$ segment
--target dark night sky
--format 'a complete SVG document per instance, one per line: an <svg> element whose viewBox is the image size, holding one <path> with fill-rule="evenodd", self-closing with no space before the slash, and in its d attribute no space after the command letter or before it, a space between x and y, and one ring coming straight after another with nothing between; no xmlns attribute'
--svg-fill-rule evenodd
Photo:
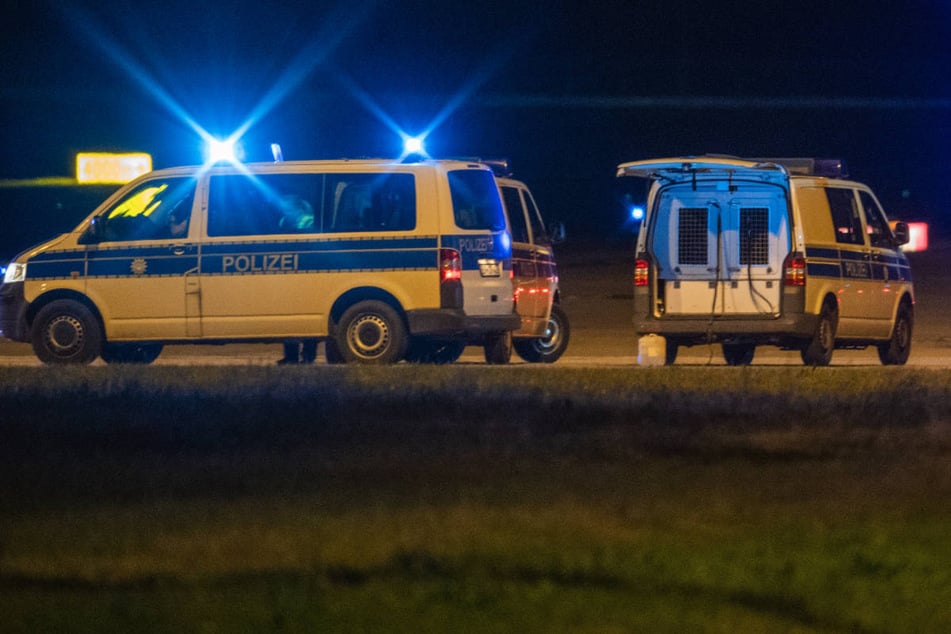
<svg viewBox="0 0 951 634"><path fill-rule="evenodd" d="M391 125L415 134L438 122L426 144L433 156L510 156L549 216L610 231L616 222L614 165L625 160L705 152L755 156L833 156L847 159L854 177L872 184L893 216L945 218L951 189L947 150L951 136L951 5L947 2L759 1L483 2L291 2L113 1L22 1L2 24L0 79L0 179L70 174L76 150L148 151L158 167L200 162L199 139L184 119L224 136L249 120L255 121L244 138L249 158L266 160L268 143L281 141L288 159L397 155L401 144Z"/></svg>

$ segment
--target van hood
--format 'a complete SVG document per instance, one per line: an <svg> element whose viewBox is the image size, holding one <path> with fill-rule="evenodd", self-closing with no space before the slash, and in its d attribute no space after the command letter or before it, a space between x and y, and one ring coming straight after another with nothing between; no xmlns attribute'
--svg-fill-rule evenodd
<svg viewBox="0 0 951 634"><path fill-rule="evenodd" d="M11 261L21 261L25 258L31 258L38 254L46 251L53 250L70 237L73 233L64 233L46 241L32 246L16 255Z"/></svg>
<svg viewBox="0 0 951 634"><path fill-rule="evenodd" d="M669 183L692 182L699 180L729 180L734 179L753 180L775 184L784 184L788 182L788 173L784 167L776 163L727 158L721 158L701 156L644 160L619 164L617 171L617 177L631 176L659 180Z"/></svg>

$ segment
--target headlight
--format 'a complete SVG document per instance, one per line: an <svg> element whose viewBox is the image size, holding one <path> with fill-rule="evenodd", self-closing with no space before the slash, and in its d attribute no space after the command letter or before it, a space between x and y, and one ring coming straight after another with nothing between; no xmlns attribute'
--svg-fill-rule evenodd
<svg viewBox="0 0 951 634"><path fill-rule="evenodd" d="M21 263L11 262L5 269L3 281L5 283L23 282L26 276L27 264L25 263Z"/></svg>

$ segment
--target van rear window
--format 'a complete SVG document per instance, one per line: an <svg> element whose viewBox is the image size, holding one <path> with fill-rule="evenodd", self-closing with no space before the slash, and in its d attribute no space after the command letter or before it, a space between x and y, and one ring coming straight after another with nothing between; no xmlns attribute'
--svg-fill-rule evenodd
<svg viewBox="0 0 951 634"><path fill-rule="evenodd" d="M461 229L499 231L505 229L505 218L498 190L492 172L485 170L456 170L448 172L448 177L456 225Z"/></svg>

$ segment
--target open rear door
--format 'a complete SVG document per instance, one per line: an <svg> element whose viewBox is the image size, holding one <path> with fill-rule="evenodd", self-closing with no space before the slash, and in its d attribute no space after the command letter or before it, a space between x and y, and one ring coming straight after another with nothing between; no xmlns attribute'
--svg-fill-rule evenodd
<svg viewBox="0 0 951 634"><path fill-rule="evenodd" d="M623 164L618 174L653 178L657 183L646 222L647 240L644 246L657 267L656 306L661 306L666 316L727 316L774 315L779 314L783 275L782 264L790 248L787 175L781 167L727 159L705 159L696 161L677 160Z"/></svg>

